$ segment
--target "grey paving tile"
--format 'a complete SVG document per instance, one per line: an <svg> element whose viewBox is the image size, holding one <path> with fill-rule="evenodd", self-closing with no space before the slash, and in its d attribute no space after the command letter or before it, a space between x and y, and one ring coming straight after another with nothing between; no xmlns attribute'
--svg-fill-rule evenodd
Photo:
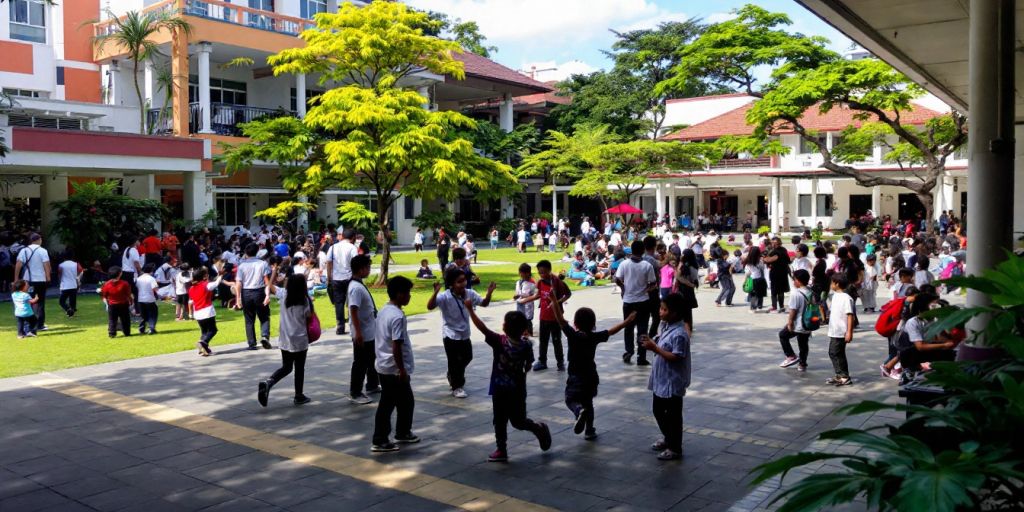
<svg viewBox="0 0 1024 512"><path fill-rule="evenodd" d="M243 496L222 487L210 484L205 484L189 489L175 492L162 496L162 499L168 502L176 504L191 510L198 510L228 502L243 497Z"/></svg>
<svg viewBox="0 0 1024 512"><path fill-rule="evenodd" d="M200 480L184 475L179 472L160 467L153 464L143 464L111 473L109 476L125 483L145 490L159 496L196 487L202 484Z"/></svg>
<svg viewBox="0 0 1024 512"><path fill-rule="evenodd" d="M33 491L16 495L4 499L0 499L0 509L5 511L32 512L51 507L55 507L59 508L74 502L63 496L49 489L38 489Z"/></svg>
<svg viewBox="0 0 1024 512"><path fill-rule="evenodd" d="M101 512L109 512L127 509L135 505L156 499L156 495L138 488L127 486L122 486L101 493L78 500L90 507Z"/></svg>

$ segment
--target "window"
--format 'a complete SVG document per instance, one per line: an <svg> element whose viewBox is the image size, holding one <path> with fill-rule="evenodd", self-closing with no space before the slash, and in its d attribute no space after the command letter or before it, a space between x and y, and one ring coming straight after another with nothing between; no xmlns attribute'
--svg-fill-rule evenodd
<svg viewBox="0 0 1024 512"><path fill-rule="evenodd" d="M211 103L221 103L233 105L247 105L247 84L243 82L211 78L210 81L210 99ZM189 102L199 102L199 95L198 77L194 75L190 75L189 80Z"/></svg>
<svg viewBox="0 0 1024 512"><path fill-rule="evenodd" d="M314 15L319 13L323 13L327 11L326 0L300 0L300 9L302 18L313 19Z"/></svg>
<svg viewBox="0 0 1024 512"><path fill-rule="evenodd" d="M39 91L20 89L6 88L2 89L3 94L12 97L35 98L44 98L45 96L43 92Z"/></svg>
<svg viewBox="0 0 1024 512"><path fill-rule="evenodd" d="M832 216L833 212L833 198L832 194L817 194L817 203L814 215L817 216L821 216L825 217Z"/></svg>
<svg viewBox="0 0 1024 512"><path fill-rule="evenodd" d="M819 152L818 148L815 144L801 136L799 146L799 154L815 154ZM825 144L827 140L826 134L821 134L814 137L823 144Z"/></svg>
<svg viewBox="0 0 1024 512"><path fill-rule="evenodd" d="M812 202L812 196L809 194L799 194L798 197L798 217L809 217L813 215L811 210Z"/></svg>
<svg viewBox="0 0 1024 512"><path fill-rule="evenodd" d="M254 27L269 30L273 30L274 20L268 16L251 14L247 14L248 21L248 25ZM273 0L249 0L248 4L250 8L270 12L274 12L274 4Z"/></svg>
<svg viewBox="0 0 1024 512"><path fill-rule="evenodd" d="M249 196L245 194L218 194L216 198L216 210L218 214L218 218L221 225L233 226L240 225L248 225L249 221L247 203L248 205Z"/></svg>
<svg viewBox="0 0 1024 512"><path fill-rule="evenodd" d="M14 39L42 43L46 42L45 16L46 6L44 0L8 0L10 15L10 37Z"/></svg>
<svg viewBox="0 0 1024 512"><path fill-rule="evenodd" d="M406 220L411 220L415 219L415 199L406 195L404 198L404 213L403 218Z"/></svg>
<svg viewBox="0 0 1024 512"><path fill-rule="evenodd" d="M84 130L85 126L82 119L45 116L37 116L22 114L15 114L13 113L8 115L8 125L12 126L16 126L57 129L62 130Z"/></svg>
<svg viewBox="0 0 1024 512"><path fill-rule="evenodd" d="M306 92L307 108L313 105L312 101L318 98L322 95L324 91L308 89L307 87ZM290 108L293 112L297 111L297 107L296 94L297 92L295 88L291 88L290 93Z"/></svg>

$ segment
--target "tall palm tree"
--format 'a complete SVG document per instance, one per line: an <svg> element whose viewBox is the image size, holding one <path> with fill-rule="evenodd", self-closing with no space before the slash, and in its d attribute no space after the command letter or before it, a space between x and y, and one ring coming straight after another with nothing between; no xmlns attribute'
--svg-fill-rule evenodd
<svg viewBox="0 0 1024 512"><path fill-rule="evenodd" d="M111 44L124 48L133 64L133 83L140 109L140 133L146 134L146 110L142 89L139 82L139 71L141 63L158 53L157 45L150 38L164 30L173 32L179 29L187 35L191 34L192 26L175 12L166 10L145 12L129 11L125 16L118 18L109 8L107 12L114 24L108 32L93 37L93 43L99 49Z"/></svg>

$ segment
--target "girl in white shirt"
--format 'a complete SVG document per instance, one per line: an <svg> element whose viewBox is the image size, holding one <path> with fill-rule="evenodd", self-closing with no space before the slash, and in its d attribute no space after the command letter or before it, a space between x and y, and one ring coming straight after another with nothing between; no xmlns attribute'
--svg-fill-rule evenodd
<svg viewBox="0 0 1024 512"><path fill-rule="evenodd" d="M77 309L77 294L83 269L81 265L74 260L73 252L69 249L67 253L66 258L58 267L58 277L60 285L60 295L59 304L69 318L74 316Z"/></svg>
<svg viewBox="0 0 1024 512"><path fill-rule="evenodd" d="M861 285L861 290L860 297L865 312L875 312L877 307L877 292L878 280L877 282L878 275L877 258L875 254L871 254L866 257L866 261L863 281Z"/></svg>

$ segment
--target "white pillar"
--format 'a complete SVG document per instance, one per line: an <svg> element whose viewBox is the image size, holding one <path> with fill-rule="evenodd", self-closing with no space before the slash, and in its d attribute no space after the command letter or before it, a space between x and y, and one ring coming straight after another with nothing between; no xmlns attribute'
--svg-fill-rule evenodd
<svg viewBox="0 0 1024 512"><path fill-rule="evenodd" d="M322 198L324 209L319 215L322 218L328 223L338 225L338 213L337 209L338 205L338 195L334 194L324 194Z"/></svg>
<svg viewBox="0 0 1024 512"><path fill-rule="evenodd" d="M811 217L810 228L813 229L816 227L818 220L819 213L817 210L817 200L818 188L819 180L816 178L812 178L811 183Z"/></svg>
<svg viewBox="0 0 1024 512"><path fill-rule="evenodd" d="M199 100L201 112L201 122L200 133L212 133L212 117L210 93L210 54L213 46L209 43L200 43L198 57L198 72Z"/></svg>
<svg viewBox="0 0 1024 512"><path fill-rule="evenodd" d="M773 233L777 235L781 233L782 214L781 191L781 178L776 177L772 179L770 194L769 210L770 224L770 228Z"/></svg>
<svg viewBox="0 0 1024 512"><path fill-rule="evenodd" d="M676 189L675 184L670 182L666 185L668 185L668 199L669 201L668 210L670 218L670 221L677 218L677 200Z"/></svg>
<svg viewBox="0 0 1024 512"><path fill-rule="evenodd" d="M306 76L303 72L295 75L296 103L296 113L299 118L304 118L307 110L306 95Z"/></svg>
<svg viewBox="0 0 1024 512"><path fill-rule="evenodd" d="M144 75L143 79L145 108L156 108L155 99L155 91L156 87L154 66L152 60L146 60L144 63Z"/></svg>
<svg viewBox="0 0 1024 512"><path fill-rule="evenodd" d="M937 220L943 211L953 209L954 202L953 201L955 178L951 177L947 171L942 174L937 185L934 190L934 195L933 220Z"/></svg>
<svg viewBox="0 0 1024 512"><path fill-rule="evenodd" d="M108 65L107 72L109 76L109 87L107 95L107 103L113 105L121 105L123 93L120 86L120 64L115 60Z"/></svg>
<svg viewBox="0 0 1024 512"><path fill-rule="evenodd" d="M510 132L513 131L513 102L511 94L506 93L502 101L499 106L499 122L500 128L506 132Z"/></svg>
<svg viewBox="0 0 1024 512"><path fill-rule="evenodd" d="M432 105L430 91L430 86L422 86L417 89L418 94L422 96L425 99L425 103L422 105L424 109L428 110L432 110Z"/></svg>
<svg viewBox="0 0 1024 512"><path fill-rule="evenodd" d="M53 250L59 250L64 248L63 242L55 237L50 238L51 226L56 220L56 209L51 206L55 202L68 200L68 179L67 174L54 174L41 177L40 194L41 230L48 247Z"/></svg>
<svg viewBox="0 0 1024 512"><path fill-rule="evenodd" d="M208 211L212 208L213 203L212 198L212 190L208 190L205 172L183 172L183 215L185 220L193 221L198 220Z"/></svg>
<svg viewBox="0 0 1024 512"><path fill-rule="evenodd" d="M304 231L308 231L308 211L304 209L300 209L297 216L297 227ZM297 201L301 203L305 203L309 201L308 196L302 195L297 196Z"/></svg>
<svg viewBox="0 0 1024 512"><path fill-rule="evenodd" d="M555 223L555 227L557 230L557 222L559 217L558 212L558 194L557 187L553 182L552 189L552 209L553 223Z"/></svg>
<svg viewBox="0 0 1024 512"><path fill-rule="evenodd" d="M664 203L665 199L663 191L663 184L659 182L655 182L655 195L656 193L655 202L655 208L659 221L666 211Z"/></svg>
<svg viewBox="0 0 1024 512"><path fill-rule="evenodd" d="M871 208L873 213L876 218L881 216L881 186L873 186L871 190L871 204L872 204Z"/></svg>

